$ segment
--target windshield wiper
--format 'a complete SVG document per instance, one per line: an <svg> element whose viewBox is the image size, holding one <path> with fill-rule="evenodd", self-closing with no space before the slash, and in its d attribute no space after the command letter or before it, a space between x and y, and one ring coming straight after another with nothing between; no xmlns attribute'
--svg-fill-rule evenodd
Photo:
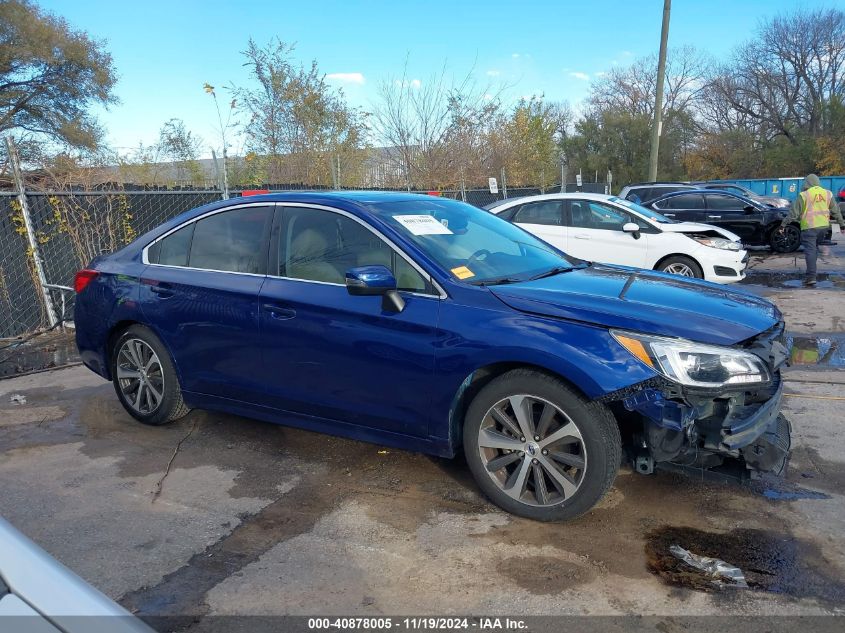
<svg viewBox="0 0 845 633"><path fill-rule="evenodd" d="M481 280L470 282L473 285L479 286L502 285L521 282L525 280L512 277L503 277L499 278L496 278Z"/></svg>
<svg viewBox="0 0 845 633"><path fill-rule="evenodd" d="M531 281L553 276L559 274L573 270L573 267L569 266L564 267L558 266L537 275L530 277L527 281Z"/></svg>

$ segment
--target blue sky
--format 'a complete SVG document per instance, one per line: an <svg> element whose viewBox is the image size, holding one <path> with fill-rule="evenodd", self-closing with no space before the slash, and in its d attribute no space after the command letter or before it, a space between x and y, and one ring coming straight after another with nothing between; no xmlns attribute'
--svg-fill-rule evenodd
<svg viewBox="0 0 845 633"><path fill-rule="evenodd" d="M351 104L370 109L380 82L401 75L407 56L409 79L425 81L445 65L449 72L462 77L471 71L480 86L510 85L505 96L516 101L521 95L544 94L549 100L566 100L575 105L586 96L592 79L616 65L625 65L637 57L657 52L663 0L594 1L540 0L518 2L501 0L345 0L254 1L188 0L117 2L113 0L40 0L39 5L66 18L70 24L106 41L120 78L116 91L121 103L99 114L111 144L124 152L140 142L153 143L164 120L180 118L209 145L218 145L214 104L201 88L206 81L220 88L232 82L243 85L248 79L241 54L250 36L263 44L275 37L296 44L295 57L306 64L315 59L334 85L343 87ZM733 47L751 36L761 17L798 8L833 6L831 2L802 0L674 0L672 9L669 48L692 44L714 57L725 57Z"/></svg>

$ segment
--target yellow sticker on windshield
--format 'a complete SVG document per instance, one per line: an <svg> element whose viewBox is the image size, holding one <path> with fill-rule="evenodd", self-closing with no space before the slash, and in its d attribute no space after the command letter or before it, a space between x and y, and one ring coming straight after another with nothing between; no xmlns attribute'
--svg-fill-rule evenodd
<svg viewBox="0 0 845 633"><path fill-rule="evenodd" d="M458 279L466 279L475 276L473 272L465 266L459 266L450 270Z"/></svg>

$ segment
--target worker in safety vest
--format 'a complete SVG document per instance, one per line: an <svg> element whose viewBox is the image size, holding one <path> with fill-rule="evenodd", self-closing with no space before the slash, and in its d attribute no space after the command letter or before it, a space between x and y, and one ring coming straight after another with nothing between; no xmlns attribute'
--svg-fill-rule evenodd
<svg viewBox="0 0 845 633"><path fill-rule="evenodd" d="M845 222L833 193L821 187L819 179L815 174L809 174L804 180L801 193L794 201L789 214L783 221L779 230L784 232L785 226L799 221L801 230L801 243L804 248L806 267L805 286L814 286L816 282L818 249L828 230L832 216L840 228L840 232L845 233Z"/></svg>

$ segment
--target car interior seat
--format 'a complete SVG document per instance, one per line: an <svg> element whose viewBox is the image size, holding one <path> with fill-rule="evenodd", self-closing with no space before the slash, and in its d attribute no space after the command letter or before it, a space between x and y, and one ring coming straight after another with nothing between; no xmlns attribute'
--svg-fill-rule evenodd
<svg viewBox="0 0 845 633"><path fill-rule="evenodd" d="M286 276L294 278L342 284L345 282L344 273L330 261L337 255L337 240L335 227L318 217L309 218L303 214L292 221L289 236L289 246L286 250Z"/></svg>

